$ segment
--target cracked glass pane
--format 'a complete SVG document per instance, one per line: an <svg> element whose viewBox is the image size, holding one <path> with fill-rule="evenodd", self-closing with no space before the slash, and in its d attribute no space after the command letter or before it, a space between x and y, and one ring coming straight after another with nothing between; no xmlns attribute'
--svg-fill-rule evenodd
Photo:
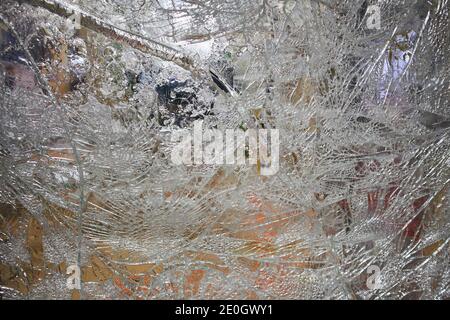
<svg viewBox="0 0 450 320"><path fill-rule="evenodd" d="M450 205L450 51L449 0L133 0L2 0L0 10L0 299L450 299Z"/></svg>

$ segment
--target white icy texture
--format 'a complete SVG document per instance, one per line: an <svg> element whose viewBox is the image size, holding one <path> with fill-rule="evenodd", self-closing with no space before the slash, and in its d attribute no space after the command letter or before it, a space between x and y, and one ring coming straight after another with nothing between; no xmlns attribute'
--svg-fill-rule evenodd
<svg viewBox="0 0 450 320"><path fill-rule="evenodd" d="M449 299L449 240L450 124L449 1L374 1L352 0L345 1L233 0L166 1L74 0L59 2L75 6L117 28L117 35L127 37L129 32L149 50L136 50L93 31L88 33L89 42L64 32L64 20L45 10L16 5L15 1L2 2L2 17L14 28L21 39L14 48L28 63L22 77L39 72L35 85L8 86L3 74L0 86L0 202L16 206L20 203L42 224L45 234L44 245L45 259L54 263L77 261L86 266L91 255L99 256L133 292L131 297L158 298L379 299ZM172 130L191 127L194 120L204 119L204 125L220 129L273 128L280 130L280 170L275 176L263 177L256 166L174 166L170 160ZM50 59L35 62L29 39L43 33L49 43L67 42L73 52L64 66ZM69 298L60 274L51 276L31 289L28 297ZM103 283L84 283L81 298L124 298L112 277ZM136 289L122 265L155 263L162 267L151 274L152 281L141 283L148 291ZM46 93L56 69L81 81L64 95ZM178 90L191 96L179 103L161 100L157 90L171 79L173 83L187 83ZM367 30L364 5L376 3L381 7L381 30ZM13 256L26 256L18 238L7 245L0 242L0 261L14 261ZM379 287L371 290L367 284L371 265L380 268ZM47 223L44 212L52 204L62 229ZM180 68L172 57L191 57L196 68ZM0 294L8 298L25 298L15 291L0 283ZM208 69L217 74L229 89L228 93L215 86ZM197 289L186 289L197 269L202 275ZM106 252L128 252L125 256ZM74 214L61 214L63 208Z"/></svg>

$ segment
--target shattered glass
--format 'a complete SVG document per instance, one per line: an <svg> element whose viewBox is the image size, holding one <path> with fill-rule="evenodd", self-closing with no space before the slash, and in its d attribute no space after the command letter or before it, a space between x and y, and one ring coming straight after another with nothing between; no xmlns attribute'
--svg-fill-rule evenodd
<svg viewBox="0 0 450 320"><path fill-rule="evenodd" d="M135 0L1 0L0 13L0 299L450 299L450 204L450 33L449 0ZM263 175L260 161L255 165L178 165L171 160L174 131L190 132L197 122L217 130L279 130L279 170L273 175Z"/></svg>

